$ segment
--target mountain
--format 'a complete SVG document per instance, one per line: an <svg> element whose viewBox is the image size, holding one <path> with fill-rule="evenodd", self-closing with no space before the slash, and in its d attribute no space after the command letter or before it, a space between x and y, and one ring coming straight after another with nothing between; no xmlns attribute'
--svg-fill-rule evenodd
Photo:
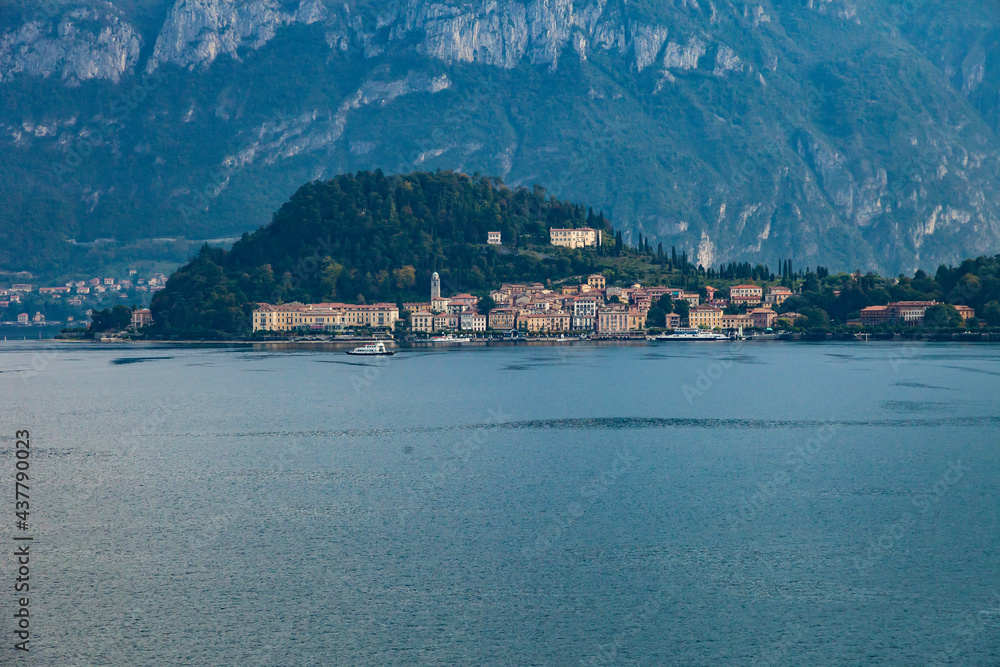
<svg viewBox="0 0 1000 667"><path fill-rule="evenodd" d="M70 267L130 261L167 252L163 239L224 239L255 229L302 183L358 170L453 170L497 176L510 186L544 184L555 196L600 208L627 236L676 246L707 267L733 261L811 265L909 272L1000 249L1000 5L985 1L796 0L741 2L726 0L409 0L328 2L323 0L11 0L0 12L0 270L59 273Z"/></svg>

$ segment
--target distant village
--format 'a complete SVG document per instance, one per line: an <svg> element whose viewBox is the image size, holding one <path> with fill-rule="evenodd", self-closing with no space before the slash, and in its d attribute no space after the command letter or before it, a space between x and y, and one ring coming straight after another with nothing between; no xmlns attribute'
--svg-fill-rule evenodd
<svg viewBox="0 0 1000 667"><path fill-rule="evenodd" d="M337 303L300 304L258 304L253 313L253 332L333 332L363 327L393 330L405 325L415 335L460 333L513 332L539 335L572 333L606 337L622 337L646 333L649 310L664 297L687 304L686 313L666 312L665 328L672 329L684 326L717 331L772 330L781 318L791 327L802 315L795 312L776 313L776 309L795 293L785 286L734 285L723 291L710 286L703 288L706 296L674 287L632 285L628 287L608 286L602 273L591 275L579 284L548 288L540 283L509 283L489 293L492 308L482 308L483 299L469 293L442 296L439 273L432 274L429 302L404 303L402 312L397 304L383 303L364 305ZM908 326L920 326L926 310L936 301L905 301L861 309L859 317L846 323L859 327L897 323ZM600 229L550 229L551 244L573 248L601 245L602 241ZM972 308L960 305L955 307L964 320L976 316ZM500 232L488 232L488 244L501 245Z"/></svg>
<svg viewBox="0 0 1000 667"><path fill-rule="evenodd" d="M777 313L778 308L795 293L788 287L739 284L721 290L707 285L695 293L677 287L632 285L628 287L608 285L605 276L597 272L579 283L547 287L540 283L507 283L490 292L488 300L468 293L442 295L440 275L432 274L429 301L398 304L298 303L272 304L258 303L251 314L253 333L338 333L363 329L388 331L405 330L416 336L464 334L586 335L601 338L638 337L650 330L649 311L668 302L681 312L658 313L657 328L673 329L687 327L720 332L762 331L792 327L802 314L794 312ZM130 269L126 278L96 277L43 288L29 283L13 283L0 290L0 320L15 324L25 326L84 324L95 310L117 304L146 303L152 294L164 288L168 277L158 272L141 278L137 269ZM893 324L915 327L922 325L925 311L937 301L902 301L863 308L858 318L846 321L848 326L869 327ZM550 231L550 244L574 249L602 245L602 231L590 228L554 229ZM153 323L149 308L132 309L131 328L138 330ZM956 309L964 321L976 316L972 308L957 304ZM488 245L502 245L501 232L488 232ZM61 313L65 320L49 318L41 311Z"/></svg>
<svg viewBox="0 0 1000 667"><path fill-rule="evenodd" d="M37 286L31 283L11 283L7 288L0 288L0 319L22 326L71 325L78 321L83 322L92 314L93 310L123 304L148 302L151 294L164 289L167 278L162 272L140 277L138 269L129 269L127 278L95 277L85 280L70 281L58 286ZM133 325L137 327L148 325L151 321L150 310L140 309L133 312ZM59 319L47 317L43 310L50 311L55 310L63 314Z"/></svg>

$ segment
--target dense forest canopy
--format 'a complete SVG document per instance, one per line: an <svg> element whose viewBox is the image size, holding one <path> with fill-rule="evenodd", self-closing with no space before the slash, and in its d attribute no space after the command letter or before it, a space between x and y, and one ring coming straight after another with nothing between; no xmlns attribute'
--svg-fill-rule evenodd
<svg viewBox="0 0 1000 667"><path fill-rule="evenodd" d="M595 255L614 249L614 233L605 217L583 206L549 197L543 188L508 188L498 180L446 171L389 176L379 171L340 175L332 180L304 184L274 216L271 224L243 237L228 251L204 247L194 260L177 272L152 302L153 316L162 334L204 336L239 333L248 327L253 303L344 301L364 303L429 299L431 273L439 272L446 292L482 291L505 281L543 281L596 270ZM602 229L606 244L597 251L570 250L547 245L550 227L577 228L586 226ZM487 231L501 231L503 247L486 246ZM527 247L543 244L542 252L528 251Z"/></svg>

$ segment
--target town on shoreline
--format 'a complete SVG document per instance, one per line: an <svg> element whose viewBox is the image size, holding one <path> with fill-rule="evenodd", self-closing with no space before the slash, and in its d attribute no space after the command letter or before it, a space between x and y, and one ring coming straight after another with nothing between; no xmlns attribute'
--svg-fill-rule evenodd
<svg viewBox="0 0 1000 667"><path fill-rule="evenodd" d="M385 337L391 334L408 342L522 338L629 339L676 331L707 331L729 334L733 337L775 338L799 334L795 324L807 316L780 307L797 293L785 286L731 285L725 293L708 285L695 293L674 287L633 285L629 287L610 287L602 274L593 274L578 284L563 285L553 290L540 283L505 283L482 298L466 292L443 297L439 274L433 273L429 301L397 304L294 303L278 304L258 303L253 312L252 327L254 339L333 335L363 331ZM867 336L870 331L889 327L922 328L927 310L944 305L934 301L901 301L864 308L847 323L851 333ZM950 306L963 322L975 319L975 311L967 305ZM661 322L651 323L651 315Z"/></svg>

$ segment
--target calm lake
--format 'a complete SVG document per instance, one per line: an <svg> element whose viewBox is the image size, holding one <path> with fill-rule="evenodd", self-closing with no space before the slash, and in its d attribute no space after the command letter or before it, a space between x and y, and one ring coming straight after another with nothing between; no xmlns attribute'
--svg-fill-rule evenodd
<svg viewBox="0 0 1000 667"><path fill-rule="evenodd" d="M11 341L0 345L0 495L3 499L2 655L13 656L14 432L31 432L31 665L359 665L424 664L788 665L933 664L998 665L1000 655L1000 347L970 344L708 343L483 347L454 350L404 350L392 358L362 359L338 352L240 347L112 346Z"/></svg>

